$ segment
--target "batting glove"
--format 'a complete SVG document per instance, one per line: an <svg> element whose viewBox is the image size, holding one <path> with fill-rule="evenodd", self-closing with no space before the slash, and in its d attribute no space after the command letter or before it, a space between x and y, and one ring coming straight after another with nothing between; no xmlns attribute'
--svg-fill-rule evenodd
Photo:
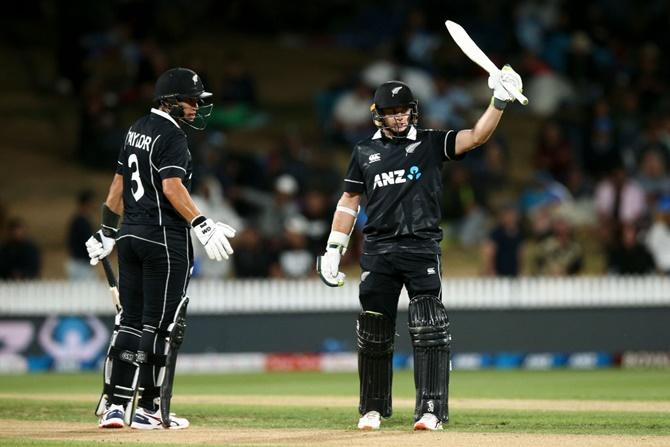
<svg viewBox="0 0 670 447"><path fill-rule="evenodd" d="M220 222L216 222L201 215L193 219L191 225L197 238L204 246L208 256L211 260L221 261L224 259L229 259L229 256L233 254L233 250L228 239L235 237L236 230L230 226Z"/></svg>
<svg viewBox="0 0 670 447"><path fill-rule="evenodd" d="M489 76L488 81L489 88L493 89L493 95L494 101L513 102L515 99L509 91L515 90L521 92L523 91L523 85L521 77L514 71L510 65L505 65L499 73L496 73Z"/></svg>
<svg viewBox="0 0 670 447"><path fill-rule="evenodd" d="M93 234L86 242L87 251L90 258L90 265L96 265L101 260L110 254L114 247L116 236L116 230L105 227Z"/></svg>
<svg viewBox="0 0 670 447"><path fill-rule="evenodd" d="M323 256L317 257L317 271L320 277L325 284L331 287L340 287L344 285L345 274L339 271L339 266L341 258L341 254L339 249L329 247L326 251Z"/></svg>

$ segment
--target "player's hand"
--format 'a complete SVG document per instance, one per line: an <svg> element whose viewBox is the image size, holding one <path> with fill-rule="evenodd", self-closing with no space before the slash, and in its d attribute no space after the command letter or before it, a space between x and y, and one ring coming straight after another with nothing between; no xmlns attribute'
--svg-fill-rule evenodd
<svg viewBox="0 0 670 447"><path fill-rule="evenodd" d="M220 222L215 223L212 219L205 218L204 216L199 216L194 218L191 224L195 234L198 239L204 246L208 256L211 260L221 261L224 259L229 259L229 256L233 254L233 250L228 239L235 237L236 230L230 226Z"/></svg>
<svg viewBox="0 0 670 447"><path fill-rule="evenodd" d="M500 72L489 76L488 82L489 88L493 89L493 95L496 99L507 102L513 102L515 99L511 93L512 89L522 93L523 89L523 85L521 77L514 71L510 65L505 65Z"/></svg>
<svg viewBox="0 0 670 447"><path fill-rule="evenodd" d="M101 260L110 254L115 244L115 231L107 229L101 229L92 235L86 242L87 251L90 258L90 265L96 265Z"/></svg>
<svg viewBox="0 0 670 447"><path fill-rule="evenodd" d="M341 258L340 252L338 249L328 248L323 256L317 257L317 271L320 277L325 284L331 287L340 287L344 285L345 274L339 271L339 266Z"/></svg>

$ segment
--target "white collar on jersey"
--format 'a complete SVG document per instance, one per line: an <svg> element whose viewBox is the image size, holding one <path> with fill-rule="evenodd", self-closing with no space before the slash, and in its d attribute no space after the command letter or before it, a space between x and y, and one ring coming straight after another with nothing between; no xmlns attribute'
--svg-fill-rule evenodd
<svg viewBox="0 0 670 447"><path fill-rule="evenodd" d="M181 129L181 128L178 124L173 118L172 116L161 110L155 108L151 108L151 113L157 114L158 115L170 121L177 127Z"/></svg>
<svg viewBox="0 0 670 447"><path fill-rule="evenodd" d="M406 137L403 137L411 140L416 140L417 135L417 131L413 124L410 128L408 133ZM376 133L373 135L372 139L378 139L382 138L382 133L381 129L378 129Z"/></svg>

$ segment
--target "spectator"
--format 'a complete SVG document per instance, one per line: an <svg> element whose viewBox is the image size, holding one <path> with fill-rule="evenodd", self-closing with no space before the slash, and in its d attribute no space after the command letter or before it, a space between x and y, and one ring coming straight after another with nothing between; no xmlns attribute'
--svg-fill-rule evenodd
<svg viewBox="0 0 670 447"><path fill-rule="evenodd" d="M569 201L571 197L569 190L563 184L556 181L547 173L537 172L534 176L527 188L522 193L520 199L521 209L524 214L532 214L536 208L540 207L557 205Z"/></svg>
<svg viewBox="0 0 670 447"><path fill-rule="evenodd" d="M334 107L333 116L336 129L340 136L343 142L352 145L364 138L372 131L373 127L370 111L372 92L362 81L359 81L354 90L345 93L336 100Z"/></svg>
<svg viewBox="0 0 670 447"><path fill-rule="evenodd" d="M566 185L570 171L574 167L573 152L572 148L557 123L553 121L548 121L543 126L540 132L539 140L535 154L535 165L536 169L549 173L554 179Z"/></svg>
<svg viewBox="0 0 670 447"><path fill-rule="evenodd" d="M483 271L485 275L493 276L516 277L521 273L521 267L523 236L520 226L519 217L519 213L516 207L508 205L501 210L497 225L489 235L488 239L483 243L482 252L484 267Z"/></svg>
<svg viewBox="0 0 670 447"><path fill-rule="evenodd" d="M327 198L323 192L313 189L306 192L304 197L303 214L306 220L306 230L305 234L308 241L308 247L313 257L321 254L322 248L327 242L330 231L330 218L333 212Z"/></svg>
<svg viewBox="0 0 670 447"><path fill-rule="evenodd" d="M596 208L602 223L612 222L616 224L623 223L632 223L642 217L646 211L646 205L644 191L638 182L629 177L623 167L619 165L610 172L607 178L603 180L596 186L595 197Z"/></svg>
<svg viewBox="0 0 670 447"><path fill-rule="evenodd" d="M90 190L84 190L79 193L77 201L77 209L69 224L67 232L67 243L69 255L66 265L67 274L69 279L75 281L96 279L96 274L94 269L90 263L90 259L85 245L86 241L94 231L92 223L92 214L94 210L94 193Z"/></svg>
<svg viewBox="0 0 670 447"><path fill-rule="evenodd" d="M283 245L278 255L278 259L282 277L295 279L308 277L314 269L315 261L315 257L308 249L308 241L306 235L308 228L308 221L303 217L298 215L290 218L286 221L283 239Z"/></svg>
<svg viewBox="0 0 670 447"><path fill-rule="evenodd" d="M0 247L0 279L11 280L16 280L35 279L39 277L41 265L40 250L29 237L27 227L21 218L12 218L8 223L8 238Z"/></svg>
<svg viewBox="0 0 670 447"><path fill-rule="evenodd" d="M256 228L248 227L238 233L235 239L236 243L234 256L231 258L235 268L235 275L237 279L258 278L265 278L271 276L278 276L279 269L276 265L276 254L269 250L259 231Z"/></svg>
<svg viewBox="0 0 670 447"><path fill-rule="evenodd" d="M592 113L590 133L586 142L584 162L586 170L593 175L599 175L616 166L619 161L620 155L615 140L615 125L609 105L603 98L595 103Z"/></svg>
<svg viewBox="0 0 670 447"><path fill-rule="evenodd" d="M426 28L426 17L423 11L418 10L414 10L409 13L407 26L404 35L404 39L403 48L404 56L410 64L429 70L431 70L433 65L433 56L440 43L440 39Z"/></svg>
<svg viewBox="0 0 670 447"><path fill-rule="evenodd" d="M274 193L270 194L250 188L239 188L238 193L239 199L253 206L259 211L252 221L262 234L263 238L267 239L270 244L275 245L282 236L284 232L284 227L287 220L291 217L299 215L299 209L297 199L299 188L297 181L290 175L284 174L275 179Z"/></svg>
<svg viewBox="0 0 670 447"><path fill-rule="evenodd" d="M560 218L554 218L552 235L547 238L539 244L534 260L534 274L544 276L562 276L575 275L581 271L583 264L583 251L581 246L575 239L574 232L567 220Z"/></svg>
<svg viewBox="0 0 670 447"><path fill-rule="evenodd" d="M670 274L670 196L664 196L657 201L656 208L656 215L655 220L647 234L645 240L646 246L653 256L657 270L666 274Z"/></svg>
<svg viewBox="0 0 670 447"><path fill-rule="evenodd" d="M242 220L236 212L229 204L225 198L223 192L220 182L214 177L208 176L202 180L196 193L192 197L194 202L199 208L201 213L216 221L226 222L238 231L240 231L244 228L244 224ZM196 277L212 279L220 279L229 276L232 269L232 262L219 262L209 259L202 244L194 244L194 259L195 263L194 276ZM235 241L231 241L234 245Z"/></svg>
<svg viewBox="0 0 670 447"><path fill-rule="evenodd" d="M626 224L622 228L621 240L612 249L608 250L607 258L608 266L608 272L612 274L638 274L636 275L653 273L655 269L655 265L653 257L646 247L638 239L637 230L634 225Z"/></svg>
<svg viewBox="0 0 670 447"><path fill-rule="evenodd" d="M469 171L461 166L455 166L450 170L449 185L444 191L444 218L450 222L452 229L451 234L464 246L472 246L480 244L486 238L486 213L483 204L482 190L476 188L471 180Z"/></svg>
<svg viewBox="0 0 670 447"><path fill-rule="evenodd" d="M458 84L450 84L445 76L440 76L435 79L435 84L436 92L428 101L425 108L425 115L428 128L449 129L460 129L466 126L465 113L473 105L473 99L471 94L462 86Z"/></svg>
<svg viewBox="0 0 670 447"><path fill-rule="evenodd" d="M642 154L637 181L644 191L649 203L654 203L659 197L670 194L670 178L667 174L666 164L662 153L656 149L650 149Z"/></svg>

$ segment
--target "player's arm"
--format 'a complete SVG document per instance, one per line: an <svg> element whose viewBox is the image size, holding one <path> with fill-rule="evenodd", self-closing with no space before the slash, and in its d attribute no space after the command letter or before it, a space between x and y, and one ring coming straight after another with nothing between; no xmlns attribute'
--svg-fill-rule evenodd
<svg viewBox="0 0 670 447"><path fill-rule="evenodd" d="M461 130L456 134L455 147L455 151L456 155L461 155L487 142L496 128L502 116L503 111L494 107L494 105L490 105L472 129L465 129Z"/></svg>
<svg viewBox="0 0 670 447"><path fill-rule="evenodd" d="M115 244L118 226L121 214L123 213L123 176L118 173L115 174L109 189L107 197L102 206L101 225L100 229L89 238L86 243L86 247L89 255L91 264L95 265L101 260L110 254Z"/></svg>
<svg viewBox="0 0 670 447"><path fill-rule="evenodd" d="M345 274L339 271L339 266L341 257L346 251L350 237L353 231L358 214L360 201L360 193L354 192L344 192L337 204L336 210L334 214L333 221L325 252L323 256L317 257L317 271L325 284L332 287L342 286L344 283Z"/></svg>
<svg viewBox="0 0 670 447"><path fill-rule="evenodd" d="M201 214L199 209L193 201L189 192L183 184L181 178L177 177L170 177L162 179L162 187L164 195L175 209L186 221L190 223L198 239L203 245L210 259L220 261L228 258L234 252L228 239L235 237L236 230L228 225L221 222L215 222L211 219L206 217Z"/></svg>
<svg viewBox="0 0 670 447"><path fill-rule="evenodd" d="M162 180L162 186L163 192L171 204L180 215L189 223L202 214L199 209L192 199L189 192L183 184L182 179L178 177L171 177Z"/></svg>
<svg viewBox="0 0 670 447"><path fill-rule="evenodd" d="M331 236L333 232L349 235L351 233L357 217L361 198L359 193L344 192L338 202L336 210L334 214L331 230ZM346 249L346 245L342 244L345 251ZM346 240L348 246L348 236Z"/></svg>
<svg viewBox="0 0 670 447"><path fill-rule="evenodd" d="M497 250L497 245L492 239L488 239L483 242L481 251L483 264L483 274L487 276L494 276L496 275L494 262Z"/></svg>
<svg viewBox="0 0 670 447"><path fill-rule="evenodd" d="M112 183L111 183L107 197L105 201L105 205L113 212L119 216L123 214L123 175L119 174L115 174Z"/></svg>
<svg viewBox="0 0 670 447"><path fill-rule="evenodd" d="M487 142L497 127L504 110L508 103L514 102L515 98L508 92L513 89L522 90L522 81L520 77L509 65L505 65L498 76L490 76L488 82L490 87L493 91L491 103L472 129L465 129L458 132L456 136L455 145L455 155L461 155Z"/></svg>

